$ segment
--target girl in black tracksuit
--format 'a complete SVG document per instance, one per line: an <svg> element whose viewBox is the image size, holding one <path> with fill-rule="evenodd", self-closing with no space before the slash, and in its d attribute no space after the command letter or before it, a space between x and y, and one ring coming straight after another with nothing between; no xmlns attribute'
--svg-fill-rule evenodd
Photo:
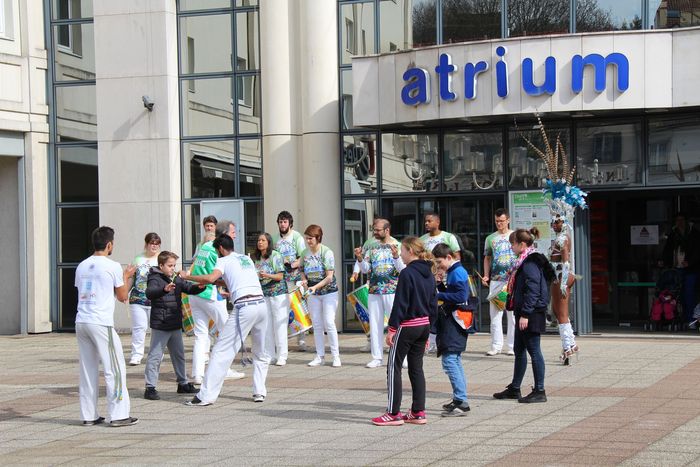
<svg viewBox="0 0 700 467"><path fill-rule="evenodd" d="M425 380L422 366L426 343L429 335L430 321L434 319L437 311L436 285L434 277L435 269L431 254L426 251L422 242L415 237L407 237L401 243L401 257L406 267L400 273L394 301L389 321L389 328L386 340L390 347L387 369L388 406L385 414L372 420L375 425L383 426L390 425L400 425L404 423L425 424ZM402 383L401 379L402 363L406 357L408 364L408 372L413 394L411 410L405 415L400 414L400 408L402 393Z"/></svg>

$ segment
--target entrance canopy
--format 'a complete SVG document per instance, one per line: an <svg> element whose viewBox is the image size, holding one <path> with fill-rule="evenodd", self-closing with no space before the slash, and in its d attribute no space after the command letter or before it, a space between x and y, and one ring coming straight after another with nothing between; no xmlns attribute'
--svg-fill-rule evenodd
<svg viewBox="0 0 700 467"><path fill-rule="evenodd" d="M433 47L417 50L364 57L353 59L353 126L382 127L428 126L432 122L448 123L493 121L508 115L557 112L568 114L606 113L619 110L680 108L700 105L697 83L700 75L700 27L677 30L626 31L494 40Z"/></svg>

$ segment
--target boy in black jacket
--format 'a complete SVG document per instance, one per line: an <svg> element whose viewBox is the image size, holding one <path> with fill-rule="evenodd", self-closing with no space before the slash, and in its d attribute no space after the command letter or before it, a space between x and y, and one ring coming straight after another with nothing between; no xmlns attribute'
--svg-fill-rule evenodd
<svg viewBox="0 0 700 467"><path fill-rule="evenodd" d="M145 374L146 386L144 398L151 400L161 399L156 388L165 346L167 345L176 375L178 384L177 393L196 393L197 389L189 382L186 375L185 364L184 346L182 336L182 314L181 293L196 294L201 293L203 287L183 280L175 274L175 267L178 256L170 251L162 251L158 256L158 268L153 267L149 272L146 293L147 298L151 301L150 321L151 333L150 348L146 363Z"/></svg>
<svg viewBox="0 0 700 467"><path fill-rule="evenodd" d="M431 332L436 334L437 353L442 359L442 366L450 381L453 391L453 399L450 403L443 405L442 416L464 416L470 409L467 397L466 377L463 369L461 355L466 349L468 331L459 325L453 316L453 312L468 302L469 297L468 276L466 271L453 255L451 248L447 245L442 243L435 246L432 252L439 271L446 275L446 285L439 281L438 286L437 300L444 302L437 313L437 319L431 323Z"/></svg>

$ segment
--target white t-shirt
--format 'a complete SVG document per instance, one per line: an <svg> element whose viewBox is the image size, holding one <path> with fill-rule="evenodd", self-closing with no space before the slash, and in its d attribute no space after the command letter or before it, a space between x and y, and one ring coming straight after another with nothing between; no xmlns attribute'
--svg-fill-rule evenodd
<svg viewBox="0 0 700 467"><path fill-rule="evenodd" d="M258 295L262 296L263 292L260 284L257 271L253 260L248 256L232 252L227 256L218 258L214 269L222 272L224 280L231 295L231 301L234 302L239 298L249 295Z"/></svg>
<svg viewBox="0 0 700 467"><path fill-rule="evenodd" d="M123 278L123 272L120 264L104 256L91 256L79 264L75 276L75 286L78 290L78 297L77 314L75 322L108 326L114 326L115 289L124 285Z"/></svg>

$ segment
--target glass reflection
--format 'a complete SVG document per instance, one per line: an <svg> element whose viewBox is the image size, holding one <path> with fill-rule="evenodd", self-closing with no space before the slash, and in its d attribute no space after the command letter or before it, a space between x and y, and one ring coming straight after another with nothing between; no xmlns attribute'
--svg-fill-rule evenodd
<svg viewBox="0 0 700 467"><path fill-rule="evenodd" d="M55 86L56 130L60 141L96 141L97 137L96 130L97 125L96 114L96 97L94 85L86 85L82 86Z"/></svg>
<svg viewBox="0 0 700 467"><path fill-rule="evenodd" d="M371 224L377 213L377 201L374 199L349 199L344 201L344 246L343 259L349 261L354 261L353 249L363 245L371 236Z"/></svg>
<svg viewBox="0 0 700 467"><path fill-rule="evenodd" d="M262 166L261 143L261 139L239 139L240 163L240 196L245 197L262 196Z"/></svg>
<svg viewBox="0 0 700 467"><path fill-rule="evenodd" d="M501 38L501 0L444 0L442 4L443 34L443 43L451 43L498 38Z"/></svg>
<svg viewBox="0 0 700 467"><path fill-rule="evenodd" d="M526 128L520 127L517 131L513 128L509 132L509 140L508 163L509 175L508 188L513 189L525 189L542 188L544 179L548 176L546 165L533 149L528 146L523 137L527 138L538 148L544 148L544 142L538 126ZM571 161L570 140L570 132L568 128L563 128L550 125L546 125L548 129L547 134L550 144L554 145L558 135L568 156Z"/></svg>
<svg viewBox="0 0 700 467"><path fill-rule="evenodd" d="M217 78L215 79L198 79L182 80L181 103L183 136L223 135L233 133L234 128L233 124L234 116L233 109L232 78Z"/></svg>
<svg viewBox="0 0 700 467"><path fill-rule="evenodd" d="M180 11L197 10L213 9L224 8L230 8L231 4L231 0L179 0L178 4Z"/></svg>
<svg viewBox="0 0 700 467"><path fill-rule="evenodd" d="M57 147L58 165L58 202L99 202L98 181L98 155L96 147Z"/></svg>
<svg viewBox="0 0 700 467"><path fill-rule="evenodd" d="M576 10L576 32L583 32L602 31L615 30L636 30L642 28L642 15L641 2L638 0L578 0Z"/></svg>
<svg viewBox="0 0 700 467"><path fill-rule="evenodd" d="M259 68L260 59L259 55L258 38L259 34L258 27L258 11L254 12L236 13L236 71L254 70ZM221 53L217 50L217 54Z"/></svg>
<svg viewBox="0 0 700 467"><path fill-rule="evenodd" d="M468 133L445 134L445 141L443 161L445 190L450 191L503 189L503 167L502 132Z"/></svg>
<svg viewBox="0 0 700 467"><path fill-rule="evenodd" d="M60 226L58 247L59 249L59 262L78 262L82 260L93 251L91 237L92 231L99 226L99 207L82 207L78 208L58 208L58 221Z"/></svg>
<svg viewBox="0 0 700 467"><path fill-rule="evenodd" d="M52 0L52 10L53 18L57 20L72 19L84 19L93 17L93 0Z"/></svg>
<svg viewBox="0 0 700 467"><path fill-rule="evenodd" d="M255 75L246 75L236 77L237 89L236 91L238 103L238 130L239 134L257 134L261 133L260 102L260 83L259 76Z"/></svg>
<svg viewBox="0 0 700 467"><path fill-rule="evenodd" d="M60 309L59 312L59 328L63 329L68 328L73 328L75 325L75 319L77 314L78 294L75 285L75 268L60 268L58 272L59 280Z"/></svg>
<svg viewBox="0 0 700 467"><path fill-rule="evenodd" d="M184 192L185 198L216 198L235 197L235 180L236 174L234 141L198 141L183 144L183 160Z"/></svg>
<svg viewBox="0 0 700 467"><path fill-rule="evenodd" d="M700 117L691 117L693 118L655 119L649 121L649 157L648 180L649 184L658 185L675 185L688 183L695 184L700 183L700 131Z"/></svg>
<svg viewBox="0 0 700 467"><path fill-rule="evenodd" d="M352 72L351 68L346 70L342 70L341 75L341 99L340 103L341 107L341 120L342 129L351 129L353 126L353 110L352 106L353 102L352 89L353 84L352 79Z"/></svg>
<svg viewBox="0 0 700 467"><path fill-rule="evenodd" d="M632 123L616 124L599 122L578 124L577 133L577 179L579 184L583 186L594 185L628 185L641 183L642 156L641 123Z"/></svg>
<svg viewBox="0 0 700 467"><path fill-rule="evenodd" d="M383 192L434 191L439 190L439 169L438 136L434 134L403 134L383 133L382 138L382 178Z"/></svg>
<svg viewBox="0 0 700 467"><path fill-rule="evenodd" d="M560 33L569 33L570 0L508 0L508 17L509 37L527 36L534 35Z"/></svg>
<svg viewBox="0 0 700 467"><path fill-rule="evenodd" d="M659 29L685 27L700 26L700 2L694 1L670 0L666 1L654 0L650 0L649 11L649 23L653 29Z"/></svg>
<svg viewBox="0 0 700 467"><path fill-rule="evenodd" d="M437 8L435 0L380 0L380 52L382 53L433 45L437 43Z"/></svg>
<svg viewBox="0 0 700 467"><path fill-rule="evenodd" d="M343 172L344 194L355 194L374 193L377 189L377 179L376 172L377 168L376 145L376 134L364 134L360 135L346 135L343 139L343 152L342 156L343 166Z"/></svg>
<svg viewBox="0 0 700 467"><path fill-rule="evenodd" d="M339 31L341 35L341 64L350 64L353 57L376 53L375 32L374 2L365 2L361 3L345 4L341 6L340 13L340 18Z"/></svg>
<svg viewBox="0 0 700 467"><path fill-rule="evenodd" d="M94 27L92 23L63 25L54 26L55 62L55 81L84 80L95 80L95 74Z"/></svg>
<svg viewBox="0 0 700 467"><path fill-rule="evenodd" d="M180 17L180 65L181 73L186 74L212 72L221 72L232 71L231 54L232 47L231 14L218 15Z"/></svg>
<svg viewBox="0 0 700 467"><path fill-rule="evenodd" d="M192 258L196 249L197 244L201 241L202 235L202 229L200 209L200 205L196 204L183 205L183 221L184 227L183 244L184 248L183 257L183 262L189 262Z"/></svg>
<svg viewBox="0 0 700 467"><path fill-rule="evenodd" d="M245 249L244 254L250 254L255 251L258 234L263 231L263 215L262 202L245 202Z"/></svg>

